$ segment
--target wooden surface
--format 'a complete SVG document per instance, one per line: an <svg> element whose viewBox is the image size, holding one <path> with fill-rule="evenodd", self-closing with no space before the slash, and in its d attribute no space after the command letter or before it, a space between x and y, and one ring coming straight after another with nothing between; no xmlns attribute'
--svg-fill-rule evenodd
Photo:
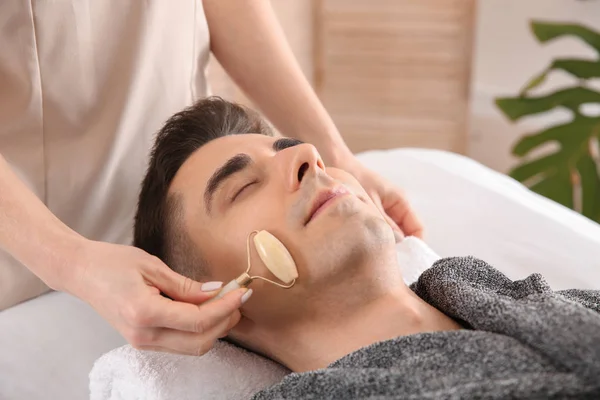
<svg viewBox="0 0 600 400"><path fill-rule="evenodd" d="M292 48L301 66L353 151L400 147L417 147L436 148L465 153L467 140L467 116L475 0L272 0L273 6ZM250 103L224 72L213 59L209 67L209 79L214 93L246 104Z"/></svg>
<svg viewBox="0 0 600 400"><path fill-rule="evenodd" d="M315 80L316 90L354 152L369 149L412 146L444 149L462 153L466 151L467 133L466 127L472 44L474 0L318 0L315 12L316 23L315 46Z"/></svg>

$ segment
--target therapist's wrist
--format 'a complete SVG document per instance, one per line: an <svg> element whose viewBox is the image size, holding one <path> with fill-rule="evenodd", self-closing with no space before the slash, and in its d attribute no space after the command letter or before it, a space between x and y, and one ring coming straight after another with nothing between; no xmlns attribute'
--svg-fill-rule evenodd
<svg viewBox="0 0 600 400"><path fill-rule="evenodd" d="M91 241L74 232L66 232L55 236L48 242L48 249L45 253L45 260L39 261L46 264L43 269L38 275L44 282L48 286L54 290L74 294L72 290L82 273L82 271L85 267L83 262L84 258L85 250Z"/></svg>
<svg viewBox="0 0 600 400"><path fill-rule="evenodd" d="M338 140L325 141L320 144L315 144L326 166L329 166L339 168L350 161L355 157L344 141L341 138Z"/></svg>
<svg viewBox="0 0 600 400"><path fill-rule="evenodd" d="M348 172L355 166L358 161L354 154L353 154L345 144L344 144L338 148L334 149L332 153L329 157L329 161L325 160L324 159L326 166L329 166L344 170Z"/></svg>

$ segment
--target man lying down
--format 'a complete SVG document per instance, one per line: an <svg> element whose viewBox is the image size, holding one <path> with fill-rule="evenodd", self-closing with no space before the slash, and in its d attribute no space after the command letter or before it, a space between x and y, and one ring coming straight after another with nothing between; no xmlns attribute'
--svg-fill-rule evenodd
<svg viewBox="0 0 600 400"><path fill-rule="evenodd" d="M410 289L403 283L395 251L395 240L392 230L356 180L344 171L325 167L314 147L291 139L273 137L268 127L256 113L217 98L203 100L171 118L158 135L141 193L135 231L135 245L163 259L174 270L196 280L232 281L247 268L246 240L253 230L266 230L278 238L288 249L296 264L299 276L295 285L286 290L262 281L253 281L254 296L241 307L242 319L229 333L229 340L280 363L294 372L276 385L256 394L254 399L479 398L600 398L600 292L576 290L553 292L540 275L532 275L522 281L512 281L484 261L468 257L443 259L426 271ZM271 276L256 254L252 252L252 274ZM315 212L315 203L334 196Z"/></svg>

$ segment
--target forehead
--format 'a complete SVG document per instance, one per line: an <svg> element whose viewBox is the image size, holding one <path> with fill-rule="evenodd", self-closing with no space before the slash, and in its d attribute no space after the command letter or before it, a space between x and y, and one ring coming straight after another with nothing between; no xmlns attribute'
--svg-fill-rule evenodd
<svg viewBox="0 0 600 400"><path fill-rule="evenodd" d="M240 153L244 153L254 158L273 153L272 145L276 138L259 134L251 134L250 133L222 137L209 142L194 152L181 166L171 184L169 192L172 193L189 194L197 194L203 191L212 174L230 158Z"/></svg>

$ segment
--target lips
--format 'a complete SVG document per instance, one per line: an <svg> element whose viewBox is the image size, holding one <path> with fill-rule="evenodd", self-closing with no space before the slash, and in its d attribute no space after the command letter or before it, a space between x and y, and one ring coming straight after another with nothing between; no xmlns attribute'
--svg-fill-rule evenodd
<svg viewBox="0 0 600 400"><path fill-rule="evenodd" d="M344 195L350 193L347 189L342 186L332 189L328 189L321 192L317 195L312 203L312 205L307 214L305 225L309 223L320 210L324 206L330 201L339 196Z"/></svg>

